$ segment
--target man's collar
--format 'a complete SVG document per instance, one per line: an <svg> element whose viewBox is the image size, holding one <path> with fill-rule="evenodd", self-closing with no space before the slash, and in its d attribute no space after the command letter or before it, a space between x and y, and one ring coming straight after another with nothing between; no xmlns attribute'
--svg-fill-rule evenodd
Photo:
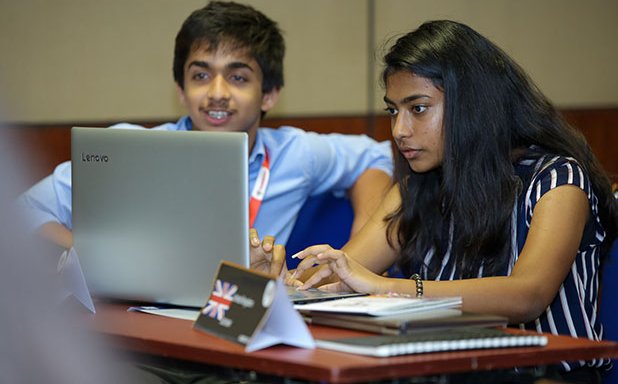
<svg viewBox="0 0 618 384"><path fill-rule="evenodd" d="M253 164L255 162L259 162L260 165L265 156L266 151L260 129L257 129L255 143L253 148L249 156L249 164Z"/></svg>
<svg viewBox="0 0 618 384"><path fill-rule="evenodd" d="M179 130L189 131L193 130L192 122L189 116L185 116L181 118L180 119L177 123Z"/></svg>
<svg viewBox="0 0 618 384"><path fill-rule="evenodd" d="M255 161L259 161L260 165L264 158L266 152L265 147L261 133L259 127L256 132L256 138L254 146L249 156L249 164L251 164ZM181 117L177 123L179 130L189 131L193 130L193 126L192 121L189 116Z"/></svg>

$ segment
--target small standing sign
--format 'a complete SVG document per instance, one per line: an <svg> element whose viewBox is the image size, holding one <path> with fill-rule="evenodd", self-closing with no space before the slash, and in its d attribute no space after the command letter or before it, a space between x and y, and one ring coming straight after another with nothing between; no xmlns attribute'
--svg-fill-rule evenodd
<svg viewBox="0 0 618 384"><path fill-rule="evenodd" d="M194 328L246 345L246 352L254 351L278 344L286 344L303 348L315 349L315 342L300 314L294 308L287 295L286 290L281 280L269 275L247 269L225 261L220 264L218 272L215 278L213 289L207 302L194 323Z"/></svg>
<svg viewBox="0 0 618 384"><path fill-rule="evenodd" d="M71 248L63 252L58 262L57 271L61 277L62 286L61 293L61 301L72 296L87 309L92 313L97 313L86 282L79 260L77 253L74 248Z"/></svg>

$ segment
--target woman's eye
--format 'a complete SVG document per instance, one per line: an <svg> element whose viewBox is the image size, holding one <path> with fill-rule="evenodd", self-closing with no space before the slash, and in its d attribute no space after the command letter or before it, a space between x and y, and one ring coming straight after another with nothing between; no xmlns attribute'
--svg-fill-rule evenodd
<svg viewBox="0 0 618 384"><path fill-rule="evenodd" d="M395 108L387 107L384 110L391 116L395 116L399 113L398 112Z"/></svg>

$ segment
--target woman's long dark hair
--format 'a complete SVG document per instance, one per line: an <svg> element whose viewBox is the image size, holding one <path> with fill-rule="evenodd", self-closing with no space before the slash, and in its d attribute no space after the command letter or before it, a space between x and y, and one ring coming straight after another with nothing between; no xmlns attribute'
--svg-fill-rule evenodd
<svg viewBox="0 0 618 384"><path fill-rule="evenodd" d="M396 159L395 173L402 199L401 207L386 218L388 222L389 239L396 238L401 250L400 263L403 271L425 265L429 279L437 275L447 250L449 235L453 235L451 254L457 258L457 266L463 278L477 276L482 265L484 275L498 274L506 268L511 252L511 216L522 182L515 174L512 155L515 149L536 145L551 153L575 158L588 174L599 202L601 220L607 234L605 246L609 247L615 236L618 219L616 203L611 193L609 181L581 133L569 126L553 106L515 62L499 48L469 27L453 21L432 21L399 38L384 57L385 66L382 76L384 85L390 75L400 71L406 71L431 80L436 87L444 92L444 160L441 168L425 173L415 173L400 153ZM435 255L429 265L424 264L424 258L432 249Z"/></svg>

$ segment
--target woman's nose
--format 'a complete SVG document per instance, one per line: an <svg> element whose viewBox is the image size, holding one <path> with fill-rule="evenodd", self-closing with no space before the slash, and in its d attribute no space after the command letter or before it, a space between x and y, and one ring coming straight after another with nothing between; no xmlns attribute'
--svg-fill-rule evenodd
<svg viewBox="0 0 618 384"><path fill-rule="evenodd" d="M393 138L397 140L398 139L407 137L411 135L412 131L409 119L406 118L403 113L398 113L393 119L391 123L391 129Z"/></svg>

